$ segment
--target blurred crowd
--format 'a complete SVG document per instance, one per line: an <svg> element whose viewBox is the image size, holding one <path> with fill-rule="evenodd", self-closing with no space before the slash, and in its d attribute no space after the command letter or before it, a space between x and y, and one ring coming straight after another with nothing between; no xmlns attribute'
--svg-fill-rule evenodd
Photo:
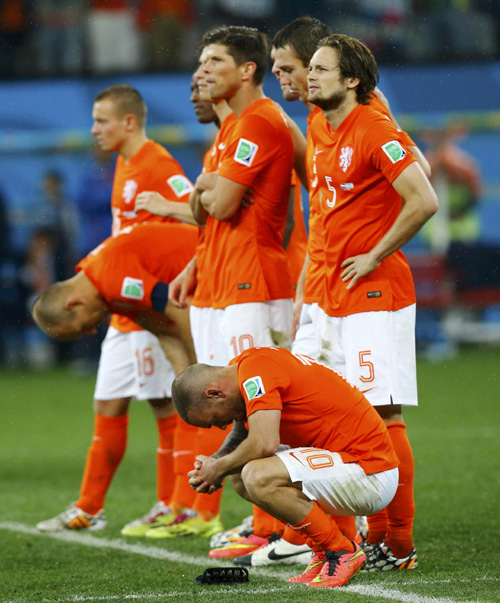
<svg viewBox="0 0 500 603"><path fill-rule="evenodd" d="M306 13L319 18L334 30L362 39L382 63L409 63L474 60L485 60L499 57L500 3L492 0L320 0L279 2L275 0L0 0L0 78L94 75L118 72L150 72L166 70L190 70L195 64L193 48L202 31L221 23L254 26L265 32L274 32L291 20Z"/></svg>
<svg viewBox="0 0 500 603"><path fill-rule="evenodd" d="M73 199L67 194L64 175L58 171L50 169L42 174L38 197L22 218L24 226L29 232L26 246L20 249L12 244L12 226L4 195L0 190L0 282L2 293L0 300L0 365L4 362L12 366L25 365L42 369L56 364L72 361L77 370L94 370L97 360L104 327L97 337L89 337L82 345L78 342L64 343L50 341L33 323L29 315L32 303L41 292L54 282L66 279L73 275L76 263L105 239L111 231L110 201L115 165L114 154L101 151L98 147L93 147L90 167L82 176L77 195Z"/></svg>

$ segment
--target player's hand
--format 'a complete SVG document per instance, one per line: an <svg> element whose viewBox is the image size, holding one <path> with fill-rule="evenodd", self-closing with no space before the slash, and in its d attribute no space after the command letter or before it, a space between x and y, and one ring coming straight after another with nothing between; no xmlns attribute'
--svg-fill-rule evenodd
<svg viewBox="0 0 500 603"><path fill-rule="evenodd" d="M195 467L193 475L212 485L208 492L214 492L222 487L224 479L217 470L217 461L215 458L202 455L198 455L195 460Z"/></svg>
<svg viewBox="0 0 500 603"><path fill-rule="evenodd" d="M248 188L243 197L241 201L240 206L242 209L247 209L250 205L254 204L254 200L253 198L254 194L254 190L252 188Z"/></svg>
<svg viewBox="0 0 500 603"><path fill-rule="evenodd" d="M192 489L199 493L205 493L210 494L214 492L220 488L216 488L207 482L204 481L197 476L192 474L196 471L192 471L188 473L189 483Z"/></svg>
<svg viewBox="0 0 500 603"><path fill-rule="evenodd" d="M348 258L342 262L341 267L345 269L341 274L341 279L345 282L350 281L347 286L347 289L352 289L360 278L370 273L380 265L379 261L374 260L370 254L362 254Z"/></svg>
<svg viewBox="0 0 500 603"><path fill-rule="evenodd" d="M143 191L136 197L135 208L135 212L143 210L150 212L152 214L162 216L167 216L168 201L163 196L156 192L152 191Z"/></svg>
<svg viewBox="0 0 500 603"><path fill-rule="evenodd" d="M208 459L206 458L209 458L204 455L199 455L195 458L194 465L194 466L196 470L200 470L203 464L204 460Z"/></svg>
<svg viewBox="0 0 500 603"><path fill-rule="evenodd" d="M203 460L209 458L199 454L194 463L195 469L194 469L188 473L190 487L200 493L206 493L210 494L218 490L222 487L222 481L215 483L211 483L203 479L200 475L200 470L203 465Z"/></svg>
<svg viewBox="0 0 500 603"><path fill-rule="evenodd" d="M183 309L188 307L187 299L194 292L196 283L196 264L191 265L191 261L178 276L174 278L169 285L169 291L168 298L171 303L175 306Z"/></svg>

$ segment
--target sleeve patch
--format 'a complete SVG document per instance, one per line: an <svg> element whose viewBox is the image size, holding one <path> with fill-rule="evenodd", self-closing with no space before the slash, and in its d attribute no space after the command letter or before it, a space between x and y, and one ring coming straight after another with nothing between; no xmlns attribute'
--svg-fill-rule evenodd
<svg viewBox="0 0 500 603"><path fill-rule="evenodd" d="M407 155L407 151L403 148L399 141L394 140L385 144L381 147L384 152L389 158L393 164L397 162L402 160Z"/></svg>
<svg viewBox="0 0 500 603"><path fill-rule="evenodd" d="M265 390L263 384L261 376L257 376L246 380L243 383L243 387L247 395L249 401L256 398L263 396L265 394Z"/></svg>
<svg viewBox="0 0 500 603"><path fill-rule="evenodd" d="M142 300L144 297L144 285L142 280L130 277L125 277L123 281L121 292L121 296L125 298L137 300Z"/></svg>
<svg viewBox="0 0 500 603"><path fill-rule="evenodd" d="M258 145L254 143L243 138L240 138L234 157L234 160L248 167L250 167L256 154L258 150Z"/></svg>
<svg viewBox="0 0 500 603"><path fill-rule="evenodd" d="M171 177L166 181L170 186L174 192L177 197L179 198L192 191L193 190L193 186L189 180L183 175L178 174Z"/></svg>

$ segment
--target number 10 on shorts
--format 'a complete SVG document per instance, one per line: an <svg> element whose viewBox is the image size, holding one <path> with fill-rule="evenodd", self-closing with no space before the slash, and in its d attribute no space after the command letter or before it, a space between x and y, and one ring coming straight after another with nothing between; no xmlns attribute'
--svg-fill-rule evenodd
<svg viewBox="0 0 500 603"><path fill-rule="evenodd" d="M334 466L334 461L332 455L327 451L315 448L303 448L303 449L291 451L289 454L300 463L303 465L307 465L312 469L322 469Z"/></svg>

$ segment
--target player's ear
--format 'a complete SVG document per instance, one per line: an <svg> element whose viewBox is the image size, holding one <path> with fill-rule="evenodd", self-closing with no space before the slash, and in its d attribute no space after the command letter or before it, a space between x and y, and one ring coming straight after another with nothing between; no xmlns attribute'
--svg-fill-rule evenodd
<svg viewBox="0 0 500 603"><path fill-rule="evenodd" d="M248 61L250 62L243 63L241 66L242 79L245 81L252 79L257 69L257 66L255 62L254 62Z"/></svg>
<svg viewBox="0 0 500 603"><path fill-rule="evenodd" d="M207 388L205 391L205 395L207 399L217 400L225 397L225 396L222 390L218 388Z"/></svg>
<svg viewBox="0 0 500 603"><path fill-rule="evenodd" d="M64 305L65 309L70 310L74 309L75 307L80 305L84 305L84 303L82 299L78 297L72 296L74 297L69 297L66 301Z"/></svg>
<svg viewBox="0 0 500 603"><path fill-rule="evenodd" d="M356 88L359 84L360 83L360 79L358 78L346 78L346 82L347 86L348 89L352 89Z"/></svg>
<svg viewBox="0 0 500 603"><path fill-rule="evenodd" d="M123 121L127 130L128 131L132 131L136 128L138 123L137 121L137 117L133 114L128 114L123 117Z"/></svg>

